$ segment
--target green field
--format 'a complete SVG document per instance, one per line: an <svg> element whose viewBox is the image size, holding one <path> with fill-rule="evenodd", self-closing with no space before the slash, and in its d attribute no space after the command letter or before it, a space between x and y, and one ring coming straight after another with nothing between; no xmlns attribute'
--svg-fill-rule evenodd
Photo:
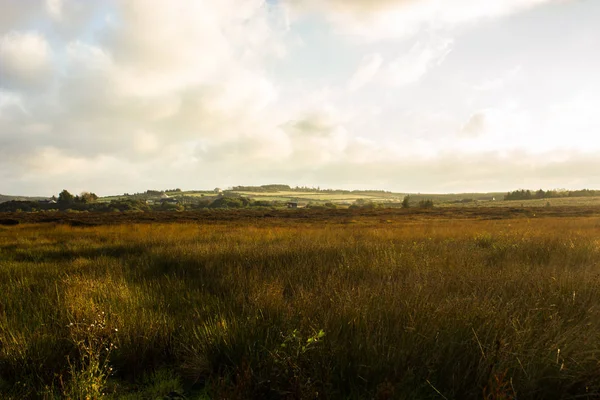
<svg viewBox="0 0 600 400"><path fill-rule="evenodd" d="M344 212L327 222L324 212L306 213L292 220L283 212L267 220L223 212L205 223L135 223L79 228L55 223L0 226L0 399L98 398L159 399L182 395L189 399L306 399L310 398L379 399L594 399L600 396L600 217L560 217L491 219L463 214L409 213L385 214L385 210L362 215Z"/></svg>
<svg viewBox="0 0 600 400"><path fill-rule="evenodd" d="M589 206L600 206L600 197L562 197L545 199L515 200L503 201L505 193L489 193L437 194L410 194L410 203L412 207L417 207L420 200L432 200L435 207L457 207L478 208L501 207L554 207ZM332 203L342 207L351 205L357 202L381 204L393 207L399 206L406 195L402 193L364 192L295 191L264 191L260 192L240 191L225 191L227 195L241 196L257 201L265 201L277 203L298 202L301 207L310 203L317 204ZM168 192L169 195L181 199L206 197L207 201L214 199L217 194L213 191L189 191L187 192ZM129 196L111 196L102 198L98 201L107 202L114 200L125 199Z"/></svg>
<svg viewBox="0 0 600 400"><path fill-rule="evenodd" d="M348 193L317 191L313 192L299 191L285 191L263 192L233 191L231 192L255 200L276 201L283 202L294 201L298 201L303 203L314 202L318 203L323 202L346 203L351 203L357 200L365 200L377 202L390 201L401 201L405 195L397 194L391 194L385 196L373 194L373 195L358 193Z"/></svg>

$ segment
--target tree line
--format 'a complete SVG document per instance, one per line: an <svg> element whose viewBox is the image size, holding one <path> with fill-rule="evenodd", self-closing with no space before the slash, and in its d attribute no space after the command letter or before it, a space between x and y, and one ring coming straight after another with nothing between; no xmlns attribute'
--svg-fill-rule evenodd
<svg viewBox="0 0 600 400"><path fill-rule="evenodd" d="M600 196L600 190L594 190L586 189L569 191L565 190L551 190L545 191L542 189L535 191L521 189L506 193L503 200L520 200L543 199L555 198L574 197L589 197Z"/></svg>

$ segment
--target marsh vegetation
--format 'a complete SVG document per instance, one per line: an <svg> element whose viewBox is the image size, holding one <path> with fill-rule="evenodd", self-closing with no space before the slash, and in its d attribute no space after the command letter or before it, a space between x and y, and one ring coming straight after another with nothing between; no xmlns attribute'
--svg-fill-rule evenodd
<svg viewBox="0 0 600 400"><path fill-rule="evenodd" d="M400 219L377 214L334 219L325 224L319 219L288 219L282 214L273 218L193 221L173 223L124 223L80 228L56 223L0 226L0 397L10 399L35 398L100 398L159 399L182 395L188 398L271 399L345 398L406 399L527 399L598 398L600 391L600 218L594 216L492 219L419 217Z"/></svg>

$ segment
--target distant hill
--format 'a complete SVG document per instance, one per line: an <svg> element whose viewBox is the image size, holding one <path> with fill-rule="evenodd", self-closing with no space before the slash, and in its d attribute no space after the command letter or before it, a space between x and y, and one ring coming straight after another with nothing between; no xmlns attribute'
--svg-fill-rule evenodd
<svg viewBox="0 0 600 400"><path fill-rule="evenodd" d="M34 197L20 196L4 195L0 194L0 203L16 200L17 201L37 201L49 198L47 197Z"/></svg>

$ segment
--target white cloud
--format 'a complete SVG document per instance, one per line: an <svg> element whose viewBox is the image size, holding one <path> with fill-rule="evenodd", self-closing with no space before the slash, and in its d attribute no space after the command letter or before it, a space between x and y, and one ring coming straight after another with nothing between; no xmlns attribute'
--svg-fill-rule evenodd
<svg viewBox="0 0 600 400"><path fill-rule="evenodd" d="M369 83L373 79L380 69L380 68L383 63L383 58L380 54L376 53L365 56L358 67L357 70L351 78L348 84L348 90L352 92L357 90Z"/></svg>
<svg viewBox="0 0 600 400"><path fill-rule="evenodd" d="M2 54L6 72L1 85L6 87L49 78L60 79L59 90L53 96L49 90L46 104L37 104L26 98L29 107L40 106L31 112L56 120L54 136L56 145L64 145L89 154L104 152L122 152L132 147L123 143L139 143L136 132L152 132L156 137L169 142L221 135L233 136L242 134L243 129L254 120L258 120L263 109L277 97L277 90L265 75L256 57L247 55L271 44L268 8L263 2L254 0L226 1L211 4L171 2L132 0L113 4L120 8L118 21L106 26L94 44L81 39L60 41L55 44L62 57L63 74L48 75L51 50L47 41L38 33L11 33L2 38ZM71 1L48 1L47 6L52 16L66 21L79 7ZM240 23L247 27L244 33L239 28Z"/></svg>
<svg viewBox="0 0 600 400"><path fill-rule="evenodd" d="M469 119L462 127L460 131L460 136L471 137L476 137L483 134L486 128L486 117L485 112L478 112L471 115Z"/></svg>
<svg viewBox="0 0 600 400"><path fill-rule="evenodd" d="M0 86L8 85L19 88L35 88L47 83L52 71L52 51L48 42L42 34L35 32L23 32L13 31L6 34L0 38Z"/></svg>
<svg viewBox="0 0 600 400"><path fill-rule="evenodd" d="M591 156L579 162L582 153L600 150L592 136L599 128L593 105L598 103L597 93L573 98L571 91L559 102L546 98L520 76L520 68L503 74L497 70L522 63L520 59L491 67L465 43L468 32L455 35L446 28L519 11L542 2L531 0L486 1L398 0L296 2L294 10L312 8L341 31L367 40L343 42L317 19L296 25L298 18L288 5L257 0L230 0L203 2L133 0L94 2L74 0L10 0L0 16L0 33L4 68L0 90L0 192L51 194L63 188L110 193L176 185L191 188L261 183L272 181L306 184L442 191L465 187L507 186L511 176L551 179L551 174L564 165L595 166ZM330 51L327 66L311 60ZM557 175L569 181L578 173ZM373 43L382 38L405 39ZM448 34L457 38L457 44L445 38ZM523 71L533 70L525 59ZM525 165L530 169L521 175L518 170ZM347 60L362 60L356 65L349 65ZM306 46L288 45L301 40ZM8 21L5 11L15 17Z"/></svg>
<svg viewBox="0 0 600 400"><path fill-rule="evenodd" d="M20 94L13 92L8 91L0 90L0 119L4 118L8 118L20 114L28 114L23 103L23 98Z"/></svg>
<svg viewBox="0 0 600 400"><path fill-rule="evenodd" d="M330 111L320 110L308 112L296 120L291 121L285 124L282 128L288 134L293 152L290 158L293 163L298 166L303 166L312 168L343 158L345 150L348 144L349 136L347 130L335 114Z"/></svg>
<svg viewBox="0 0 600 400"><path fill-rule="evenodd" d="M38 17L41 11L43 13L43 7L41 7L40 0L20 0L18 1L3 1L1 6L2 12L0 12L0 34L6 33L14 29L14 28Z"/></svg>
<svg viewBox="0 0 600 400"><path fill-rule="evenodd" d="M79 35L71 39L77 16L88 13L89 9L72 0L49 0L45 2L20 2L21 8L13 6L14 15L26 16L41 9L55 26L63 26L68 34L53 37L52 47L42 33L14 30L0 38L2 65L0 89L0 167L15 177L24 177L44 163L65 158L64 168L53 167L46 171L54 177L62 176L72 169L89 170L91 177L104 169L91 166L109 160L135 165L134 169L144 170L150 165L162 164L161 169L178 168L183 165L196 168L194 150L201 141L213 147L254 135L261 137L277 130L264 109L276 99L278 90L264 72L262 59L276 55L281 42L279 29L290 29L262 0L251 0L192 3L131 0L106 4L115 15L106 17L94 36ZM51 67L54 55L59 57L60 71ZM42 85L57 80L57 86ZM35 86L37 92L23 91Z"/></svg>
<svg viewBox="0 0 600 400"><path fill-rule="evenodd" d="M493 91L501 89L515 80L522 72L522 66L517 66L505 72L502 76L490 79L488 79L481 83L476 85L474 90L484 92Z"/></svg>
<svg viewBox="0 0 600 400"><path fill-rule="evenodd" d="M53 18L58 20L62 19L63 15L63 0L46 0L45 3L46 9L49 15Z"/></svg>
<svg viewBox="0 0 600 400"><path fill-rule="evenodd" d="M353 35L369 40L405 37L413 34L424 28L429 29L442 29L452 27L459 24L473 23L483 19L504 16L534 7L541 4L558 0L396 0L286 0L296 12L304 13L309 12L325 13L341 33Z"/></svg>
<svg viewBox="0 0 600 400"><path fill-rule="evenodd" d="M135 150L139 153L146 154L155 154L160 148L160 143L158 139L154 134L141 130L136 132L133 138L134 142L133 146Z"/></svg>
<svg viewBox="0 0 600 400"><path fill-rule="evenodd" d="M417 82L431 69L441 64L452 49L453 40L447 39L436 39L426 43L417 42L407 53L400 56L391 62L386 67L386 80L394 85L401 86Z"/></svg>
<svg viewBox="0 0 600 400"><path fill-rule="evenodd" d="M600 128L600 119L597 118L592 99L597 97L588 94L578 94L541 110L534 108L530 108L516 102L493 108L482 109L472 113L460 129L457 136L438 143L448 148L453 148L464 153L493 152L513 153L523 151L537 155L564 152L594 153L600 151L600 139L596 134Z"/></svg>
<svg viewBox="0 0 600 400"><path fill-rule="evenodd" d="M432 69L442 64L447 55L451 52L453 44L451 39L434 38L426 42L417 42L405 53L385 64L382 56L377 53L365 56L354 74L351 78L348 84L348 91L354 92L374 80L384 84L398 86L402 86L415 83L419 81Z"/></svg>

